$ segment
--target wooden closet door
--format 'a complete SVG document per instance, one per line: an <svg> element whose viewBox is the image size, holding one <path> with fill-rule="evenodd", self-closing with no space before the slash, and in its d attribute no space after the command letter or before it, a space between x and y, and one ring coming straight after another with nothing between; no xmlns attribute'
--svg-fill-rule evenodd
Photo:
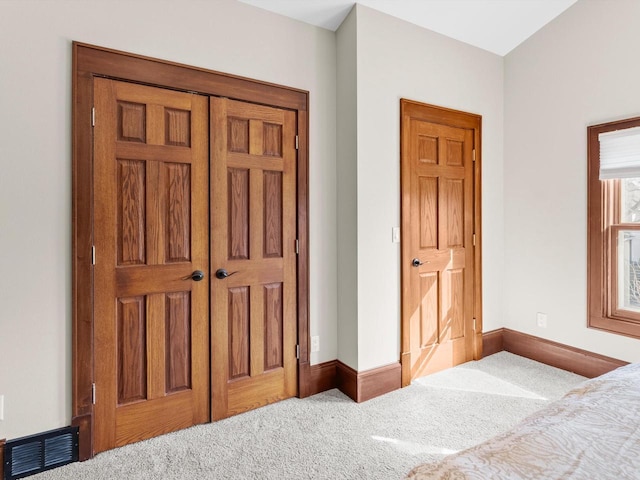
<svg viewBox="0 0 640 480"><path fill-rule="evenodd" d="M293 396L297 393L296 362L296 179L295 112L231 100L211 98L212 137L211 194L212 227L211 234L212 274L211 283L212 341L212 417L218 419Z"/></svg>
<svg viewBox="0 0 640 480"><path fill-rule="evenodd" d="M208 151L208 97L98 78L94 82L95 109L94 150L95 324L95 452L101 451L208 421L209 407Z"/></svg>

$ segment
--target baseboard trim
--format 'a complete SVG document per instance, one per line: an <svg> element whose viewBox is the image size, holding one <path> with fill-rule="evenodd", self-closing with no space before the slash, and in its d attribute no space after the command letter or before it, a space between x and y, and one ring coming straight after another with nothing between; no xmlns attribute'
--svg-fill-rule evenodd
<svg viewBox="0 0 640 480"><path fill-rule="evenodd" d="M307 390L309 395L314 395L331 389L336 388L337 360L330 361L310 366L310 381Z"/></svg>
<svg viewBox="0 0 640 480"><path fill-rule="evenodd" d="M92 432L92 414L87 414L85 415L77 416L72 418L72 427L79 427L78 450L78 461L85 461L93 457Z"/></svg>
<svg viewBox="0 0 640 480"><path fill-rule="evenodd" d="M353 400L357 402L358 395L357 394L357 378L358 374L355 370L338 360L336 363L336 387L342 392Z"/></svg>
<svg viewBox="0 0 640 480"><path fill-rule="evenodd" d="M401 388L401 364L399 362L389 365L358 373L358 402L363 402Z"/></svg>
<svg viewBox="0 0 640 480"><path fill-rule="evenodd" d="M504 328L499 329L484 333L482 336L483 345L482 354L483 358L488 356L499 352L504 350L503 346L503 342Z"/></svg>
<svg viewBox="0 0 640 480"><path fill-rule="evenodd" d="M545 339L505 328L494 330L483 335L483 343L486 350L485 357L491 351L502 345L502 350L521 356L590 378L596 377L629 363L617 359Z"/></svg>
<svg viewBox="0 0 640 480"><path fill-rule="evenodd" d="M401 366L399 362L381 367L361 372L358 372L337 360L336 369L336 386L346 395L355 401L360 403L401 388Z"/></svg>

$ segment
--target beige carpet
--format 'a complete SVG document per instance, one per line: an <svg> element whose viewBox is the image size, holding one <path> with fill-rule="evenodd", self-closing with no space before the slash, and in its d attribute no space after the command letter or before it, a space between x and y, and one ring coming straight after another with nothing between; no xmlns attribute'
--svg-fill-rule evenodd
<svg viewBox="0 0 640 480"><path fill-rule="evenodd" d="M215 423L195 427L100 454L90 461L72 464L31 477L35 480L80 479L330 479L401 479L416 465L474 445L507 429L581 382L584 378L503 351L477 362L472 362L418 380L408 387L358 405L335 389L303 400L291 399Z"/></svg>

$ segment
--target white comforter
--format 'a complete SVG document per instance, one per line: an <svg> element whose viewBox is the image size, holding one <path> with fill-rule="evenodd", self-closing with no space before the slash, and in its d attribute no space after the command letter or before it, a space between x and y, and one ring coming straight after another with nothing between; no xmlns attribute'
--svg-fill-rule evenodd
<svg viewBox="0 0 640 480"><path fill-rule="evenodd" d="M573 480L640 479L640 363L624 366L604 375L587 381L572 390L559 400L527 418L511 430L477 446L447 457L438 463L420 465L410 472L408 479L419 480L430 479L463 480L568 479Z"/></svg>

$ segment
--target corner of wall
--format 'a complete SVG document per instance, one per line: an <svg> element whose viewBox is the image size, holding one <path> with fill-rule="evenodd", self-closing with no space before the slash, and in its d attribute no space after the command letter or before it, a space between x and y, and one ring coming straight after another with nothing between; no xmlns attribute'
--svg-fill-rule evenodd
<svg viewBox="0 0 640 480"><path fill-rule="evenodd" d="M337 204L337 248L338 266L337 270L338 338L338 359L353 368L358 368L358 309L357 300L358 288L357 265L357 226L358 216L357 193L357 57L356 17L357 8L354 7L336 32L337 65L336 110L337 118L336 122L337 134L336 142Z"/></svg>

